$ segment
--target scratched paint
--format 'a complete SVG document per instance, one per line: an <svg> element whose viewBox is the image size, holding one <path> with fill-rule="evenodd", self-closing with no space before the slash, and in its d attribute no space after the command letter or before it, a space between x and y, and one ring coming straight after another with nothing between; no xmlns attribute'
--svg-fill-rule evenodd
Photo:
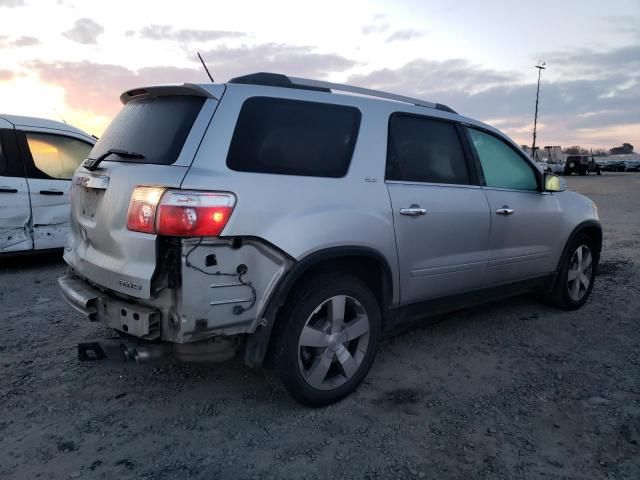
<svg viewBox="0 0 640 480"><path fill-rule="evenodd" d="M30 233L30 218L29 195L26 181L22 178L6 177L0 177L0 187L3 191L0 194L0 252L12 252L31 249L33 245Z"/></svg>
<svg viewBox="0 0 640 480"><path fill-rule="evenodd" d="M31 192L33 236L35 249L63 248L65 239L70 227L70 197L69 193L71 182L67 180L39 179L28 179ZM58 195L45 194L41 192L59 192Z"/></svg>

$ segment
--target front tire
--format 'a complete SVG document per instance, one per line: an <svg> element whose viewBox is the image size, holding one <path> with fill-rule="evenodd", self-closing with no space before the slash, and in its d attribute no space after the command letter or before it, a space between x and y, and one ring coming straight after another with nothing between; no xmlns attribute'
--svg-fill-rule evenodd
<svg viewBox="0 0 640 480"><path fill-rule="evenodd" d="M314 276L297 288L289 300L277 325L274 353L274 359L277 372L289 394L300 403L313 407L319 407L335 403L354 391L365 377L374 361L381 323L380 307L371 290L358 278L350 275L334 274Z"/></svg>
<svg viewBox="0 0 640 480"><path fill-rule="evenodd" d="M587 300L593 288L599 258L595 246L594 240L588 235L583 233L578 235L573 239L561 264L560 270L554 286L546 298L556 307L567 310L574 310L580 308Z"/></svg>

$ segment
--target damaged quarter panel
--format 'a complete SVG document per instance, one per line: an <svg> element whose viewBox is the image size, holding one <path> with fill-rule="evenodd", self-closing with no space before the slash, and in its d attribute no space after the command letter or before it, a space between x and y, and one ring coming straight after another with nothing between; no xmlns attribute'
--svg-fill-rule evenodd
<svg viewBox="0 0 640 480"><path fill-rule="evenodd" d="M230 335L254 331L257 325L259 315L278 281L284 273L294 263L287 256L261 241L252 239L236 240L212 239L195 240L184 240L181 257L181 273L182 285L178 291L177 306L177 317L163 335L166 339L182 343L221 334Z"/></svg>
<svg viewBox="0 0 640 480"><path fill-rule="evenodd" d="M384 183L387 128L386 119L394 104L367 102L354 96L328 96L322 92L241 85L229 85L210 127L215 129L216 135L206 135L192 166L180 187L187 189L217 189L235 193L237 204L221 236L228 237L252 237L259 231L259 237L298 261L316 252L333 247L365 247L380 253L381 257L395 260L389 262L394 285L390 296L393 303L398 302L397 274L398 270L391 205ZM345 176L337 178L232 171L226 164L227 156L239 113L245 101L253 96L282 98L351 106L362 112L359 132L351 161ZM304 198L304 202L298 202L297 198Z"/></svg>

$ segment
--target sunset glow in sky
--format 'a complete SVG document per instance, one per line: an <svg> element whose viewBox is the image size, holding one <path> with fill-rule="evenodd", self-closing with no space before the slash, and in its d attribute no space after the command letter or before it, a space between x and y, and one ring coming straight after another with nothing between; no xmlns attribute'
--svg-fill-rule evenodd
<svg viewBox="0 0 640 480"><path fill-rule="evenodd" d="M216 81L225 81L232 77L261 70L348 83L418 97L448 105L463 114L491 123L511 135L518 143L530 145L537 73L533 67L540 58L548 63L542 81L538 145L573 145L605 149L630 141L640 151L640 0L507 2L494 0L472 1L369 0L309 2L288 0L216 2L183 0L179 2L146 1L0 0L0 113L62 119L99 136L120 106L118 97L125 89L152 84L208 81L195 55L200 50Z"/></svg>

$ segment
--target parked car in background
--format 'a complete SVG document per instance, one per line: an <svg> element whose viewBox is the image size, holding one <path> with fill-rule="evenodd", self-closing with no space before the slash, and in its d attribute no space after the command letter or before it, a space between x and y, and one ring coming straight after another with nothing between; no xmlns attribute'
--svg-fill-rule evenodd
<svg viewBox="0 0 640 480"><path fill-rule="evenodd" d="M96 139L87 133L64 123L38 118L0 114L0 254L63 248L69 228L69 193L74 172L95 144Z"/></svg>
<svg viewBox="0 0 640 480"><path fill-rule="evenodd" d="M623 171L630 172L639 172L640 170L640 161L636 160L632 160L630 161L626 161L625 164L625 170Z"/></svg>
<svg viewBox="0 0 640 480"><path fill-rule="evenodd" d="M591 172L595 172L597 175L601 175L601 170L599 165L591 155L569 155L566 160L564 170L564 175L570 175L574 173L581 175L586 175Z"/></svg>
<svg viewBox="0 0 640 480"><path fill-rule="evenodd" d="M565 167L564 163L548 163L547 165L549 169L550 172L554 174L564 174Z"/></svg>
<svg viewBox="0 0 640 480"><path fill-rule="evenodd" d="M248 366L272 365L294 399L311 406L327 405L346 396L358 386L372 365L380 336L398 323L535 289L560 309L579 309L591 294L602 243L597 209L591 200L566 189L561 178L541 172L513 141L492 126L459 115L445 105L352 86L264 73L231 79L228 83L137 88L121 95L124 106L74 176L72 187L72 226L64 256L70 271L58 281L65 300L78 311L131 339L124 351L138 360L169 353L185 359L229 358L241 350Z"/></svg>
<svg viewBox="0 0 640 480"><path fill-rule="evenodd" d="M624 161L608 160L607 161L606 160L601 168L602 171L619 172L624 172L626 169L626 164Z"/></svg>
<svg viewBox="0 0 640 480"><path fill-rule="evenodd" d="M534 162L538 169L539 168L542 173L552 173L549 165L547 162L539 161L534 161Z"/></svg>

